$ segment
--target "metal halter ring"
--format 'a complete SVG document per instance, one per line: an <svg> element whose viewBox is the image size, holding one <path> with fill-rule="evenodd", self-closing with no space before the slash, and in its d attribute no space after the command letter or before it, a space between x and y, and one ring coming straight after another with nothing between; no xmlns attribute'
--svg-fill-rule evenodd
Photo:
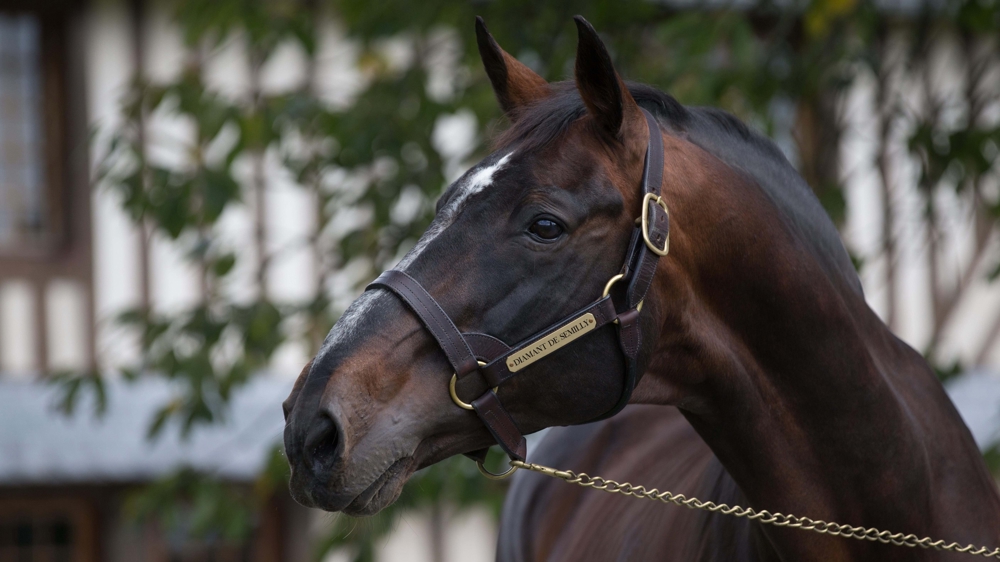
<svg viewBox="0 0 1000 562"><path fill-rule="evenodd" d="M491 480L500 480L505 479L513 474L519 468L513 465L506 471L499 474L493 473L484 467L483 461L477 459L477 466L481 474Z"/></svg>
<svg viewBox="0 0 1000 562"><path fill-rule="evenodd" d="M455 385L457 380L457 373L454 373L449 384L449 389L450 395L454 403L461 408L467 410L474 410L474 407L470 404L463 401L457 396ZM478 361L479 366L483 366L487 364L482 361ZM493 387L494 394L498 389L498 387Z"/></svg>
<svg viewBox="0 0 1000 562"><path fill-rule="evenodd" d="M615 283L624 278L625 274L617 274L610 279L607 283L602 294L602 298L607 296ZM642 307L645 300L639 302L636 308L636 312L641 312ZM617 320L614 321L617 323Z"/></svg>
<svg viewBox="0 0 1000 562"><path fill-rule="evenodd" d="M667 255L669 250L669 232L667 235L662 249L654 245L650 239L649 234L649 202L651 201L662 208L669 218L669 211L665 202L662 198L654 193L647 193L644 198L642 203L641 224L641 230L644 241L649 250L661 257Z"/></svg>

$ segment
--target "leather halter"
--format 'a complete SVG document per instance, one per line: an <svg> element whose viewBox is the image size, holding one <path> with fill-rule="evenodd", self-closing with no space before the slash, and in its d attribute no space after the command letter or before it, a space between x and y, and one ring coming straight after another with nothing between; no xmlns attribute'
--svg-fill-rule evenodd
<svg viewBox="0 0 1000 562"><path fill-rule="evenodd" d="M511 364L530 353L532 348L572 330L572 326L584 326L588 333L611 323L616 324L626 367L624 389L616 405L594 421L612 416L627 404L638 378L637 357L642 345L642 336L639 325L639 313L655 272L659 258L669 250L669 217L666 205L660 197L663 167L663 141L656 119L643 108L649 134L642 181L643 196L641 218L637 220L620 273L610 280L600 298L513 346L485 333L461 333L435 299L415 280L403 271L387 270L365 288L387 288L407 304L438 343L454 370L452 398L461 407L471 406L497 442L512 459L525 461L526 441L497 396L495 390L521 372L521 367ZM617 281L626 281L624 310L619 312L608 292ZM487 453L484 449L467 454L481 463ZM570 334L567 340L577 337Z"/></svg>

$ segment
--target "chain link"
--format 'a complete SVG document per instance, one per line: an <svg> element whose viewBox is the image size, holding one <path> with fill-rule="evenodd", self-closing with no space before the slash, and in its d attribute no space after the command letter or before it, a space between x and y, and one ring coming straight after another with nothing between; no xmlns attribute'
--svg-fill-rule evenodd
<svg viewBox="0 0 1000 562"><path fill-rule="evenodd" d="M655 488L648 490L643 486L637 486L627 482L623 483L597 476L554 469L546 466L513 460L510 466L526 469L588 488L653 500L699 510L745 518L765 524L798 529L836 536L903 546L962 553L1000 559L1000 548L989 548L935 540L928 537L920 538L913 534L893 533L872 528L858 527L763 510L759 511L735 505L720 504L666 491L660 491Z"/></svg>

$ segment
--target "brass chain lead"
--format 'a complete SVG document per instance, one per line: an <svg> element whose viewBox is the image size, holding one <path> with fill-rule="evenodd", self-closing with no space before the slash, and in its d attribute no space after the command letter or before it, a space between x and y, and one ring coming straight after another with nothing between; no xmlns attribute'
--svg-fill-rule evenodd
<svg viewBox="0 0 1000 562"><path fill-rule="evenodd" d="M541 465L512 460L511 466L536 472L584 487L672 504L685 507L750 519L765 524L811 531L823 534L863 540L876 541L887 544L962 553L1000 559L1000 548L990 548L935 540L928 537L920 538L913 534L893 533L872 528L859 527L768 511L703 501L697 498L655 489L648 490L643 486L637 486L627 482L623 483L597 476L555 469Z"/></svg>

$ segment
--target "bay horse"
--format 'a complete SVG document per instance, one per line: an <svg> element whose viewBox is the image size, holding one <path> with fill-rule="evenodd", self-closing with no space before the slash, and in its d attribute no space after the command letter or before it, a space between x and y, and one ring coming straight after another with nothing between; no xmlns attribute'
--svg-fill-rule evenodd
<svg viewBox="0 0 1000 562"><path fill-rule="evenodd" d="M758 523L721 514L687 510L614 494L598 493L532 472L520 471L515 475L502 512L497 558L499 562L601 560L710 561L744 562L779 559ZM729 505L745 505L746 500L736 483L679 410L669 406L633 405L606 421L551 429L533 453L532 462L600 475L605 477L678 492Z"/></svg>
<svg viewBox="0 0 1000 562"><path fill-rule="evenodd" d="M478 19L477 40L486 71L511 127L496 140L495 151L455 182L439 199L434 223L393 271L385 273L346 310L283 404L291 494L303 505L356 515L374 514L395 500L412 472L458 453L474 456L495 442L516 459L524 457L523 434L549 427L584 423L613 414L626 402L677 406L753 507L846 523L991 546L1000 539L1000 497L970 434L923 358L895 337L866 305L856 273L836 231L812 193L776 147L731 116L715 109L686 107L651 87L623 82L595 30L580 16L574 81L549 83L502 50ZM776 560L951 560L950 555L770 527L759 531ZM663 528L678 544L705 540L705 534L678 534Z"/></svg>

